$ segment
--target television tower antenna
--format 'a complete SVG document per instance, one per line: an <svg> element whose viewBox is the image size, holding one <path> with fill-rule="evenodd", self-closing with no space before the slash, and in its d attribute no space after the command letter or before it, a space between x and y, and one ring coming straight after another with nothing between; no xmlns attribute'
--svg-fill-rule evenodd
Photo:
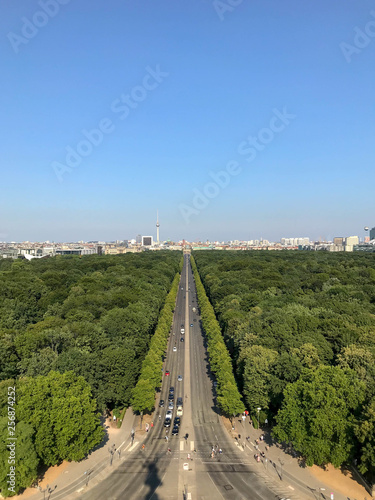
<svg viewBox="0 0 375 500"><path fill-rule="evenodd" d="M158 210L157 212L157 221L156 225L157 231L157 243L159 246L159 229L160 225L158 219Z"/></svg>

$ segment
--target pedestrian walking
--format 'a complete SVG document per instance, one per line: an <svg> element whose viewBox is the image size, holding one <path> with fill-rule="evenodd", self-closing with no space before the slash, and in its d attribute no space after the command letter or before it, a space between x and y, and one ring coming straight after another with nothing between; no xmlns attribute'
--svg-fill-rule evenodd
<svg viewBox="0 0 375 500"><path fill-rule="evenodd" d="M222 449L220 447L219 452L219 454L222 454Z"/></svg>
<svg viewBox="0 0 375 500"><path fill-rule="evenodd" d="M142 450L145 450L145 444L142 444Z"/></svg>

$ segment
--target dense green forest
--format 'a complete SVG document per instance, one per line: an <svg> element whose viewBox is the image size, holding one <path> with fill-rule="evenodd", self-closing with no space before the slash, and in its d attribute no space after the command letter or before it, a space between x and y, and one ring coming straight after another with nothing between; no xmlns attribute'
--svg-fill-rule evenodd
<svg viewBox="0 0 375 500"><path fill-rule="evenodd" d="M267 418L273 425L273 435L280 441L290 444L305 457L308 464L322 464L330 462L337 466L356 459L360 470L374 477L375 461L375 261L374 255L352 254L333 254L325 252L241 252L200 251L193 254L202 281L220 324L226 344L231 354L236 375L247 409L256 417L258 407L262 408L260 415L261 423Z"/></svg>
<svg viewBox="0 0 375 500"><path fill-rule="evenodd" d="M7 442L5 438L9 434L7 413L8 387L15 387L15 415L18 459L23 465L17 468L17 488L26 487L36 476L40 464L53 465L63 460L79 460L102 439L103 433L99 419L99 411L129 405L144 360L162 308L181 265L181 253L168 251L114 256L61 257L33 260L0 260L0 434L2 444ZM0 490L6 495L7 448L0 445Z"/></svg>

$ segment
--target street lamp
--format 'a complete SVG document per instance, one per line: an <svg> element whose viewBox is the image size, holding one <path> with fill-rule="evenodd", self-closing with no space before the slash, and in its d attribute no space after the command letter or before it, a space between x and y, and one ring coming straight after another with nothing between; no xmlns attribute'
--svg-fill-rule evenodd
<svg viewBox="0 0 375 500"><path fill-rule="evenodd" d="M259 413L260 415L261 408L259 407L257 408L258 416L257 414L258 418L258 430L260 428Z"/></svg>
<svg viewBox="0 0 375 500"><path fill-rule="evenodd" d="M45 495L48 490L49 490L49 486L48 483L45 489L41 489L43 488L40 486L38 487L41 492L44 495L43 500L45 500Z"/></svg>
<svg viewBox="0 0 375 500"><path fill-rule="evenodd" d="M48 499L46 500L50 500L51 496L51 495L53 492L57 487L57 485L54 485L56 486L52 489L51 487L48 487Z"/></svg>

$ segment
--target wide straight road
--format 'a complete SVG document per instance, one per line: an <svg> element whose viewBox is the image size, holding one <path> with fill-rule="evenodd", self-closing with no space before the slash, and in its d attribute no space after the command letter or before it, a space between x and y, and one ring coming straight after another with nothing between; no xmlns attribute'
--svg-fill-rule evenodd
<svg viewBox="0 0 375 500"><path fill-rule="evenodd" d="M127 455L123 462L109 477L80 497L85 500L191 500L272 500L276 498L255 474L253 468L246 458L244 453L237 449L221 422L215 403L215 390L209 366L204 337L200 322L199 311L193 312L193 308L197 308L196 290L188 255L185 254L173 323L163 374L161 397L165 402L165 408L157 408L154 418L154 427L144 440L145 448L142 452L141 441L136 448ZM164 418L168 403L168 394L170 386L174 387L175 400L182 396L184 406L179 435L171 437L171 428L166 435L164 424ZM222 448L222 453L211 458L212 447ZM177 409L173 408L173 419ZM165 375L166 370L170 372L169 376ZM181 327L186 331L181 334ZM182 381L177 380L180 374Z"/></svg>

